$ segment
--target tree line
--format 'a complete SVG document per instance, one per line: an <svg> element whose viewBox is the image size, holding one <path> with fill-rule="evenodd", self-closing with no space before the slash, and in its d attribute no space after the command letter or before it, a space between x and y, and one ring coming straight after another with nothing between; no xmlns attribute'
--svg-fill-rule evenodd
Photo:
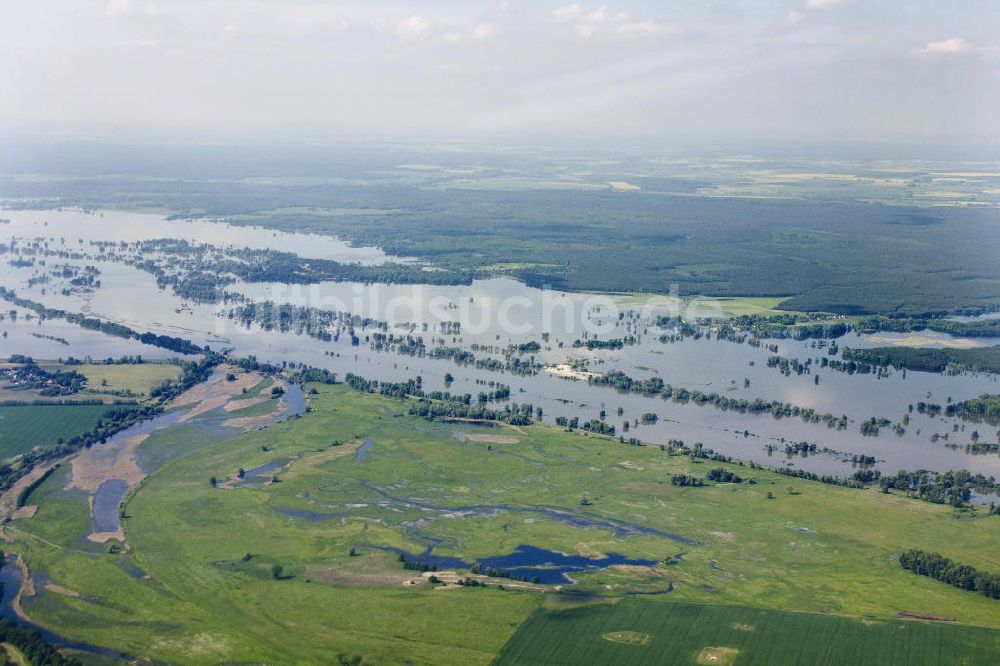
<svg viewBox="0 0 1000 666"><path fill-rule="evenodd" d="M122 338L138 340L143 343L183 354L195 354L210 350L208 347L203 348L186 339L172 336L160 335L149 332L141 333L124 325L54 308L49 308L40 303L19 297L12 291L0 285L0 297L20 307L35 311L42 319L62 319L86 329L93 330Z"/></svg>
<svg viewBox="0 0 1000 666"><path fill-rule="evenodd" d="M975 591L991 599L1000 599L1000 574L980 571L970 565L955 562L937 553L931 553L917 549L912 549L900 554L899 561L901 566L917 574L926 576L964 590Z"/></svg>

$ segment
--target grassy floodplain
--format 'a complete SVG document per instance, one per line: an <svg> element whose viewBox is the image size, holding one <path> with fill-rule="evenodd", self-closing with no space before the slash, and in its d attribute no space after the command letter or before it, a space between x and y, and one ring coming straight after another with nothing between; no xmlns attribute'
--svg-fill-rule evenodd
<svg viewBox="0 0 1000 666"><path fill-rule="evenodd" d="M59 590L24 599L22 606L34 620L66 636L134 654L179 663L262 661L274 663L327 663L338 654L359 655L374 663L489 663L500 654L518 656L525 640L538 640L538 622L568 622L548 612L584 601L594 611L573 611L573 617L629 611L622 598L639 593L643 625L608 629L618 640L597 639L623 651L648 632L653 640L688 621L688 607L706 608L705 633L678 654L695 664L704 647L758 650L725 627L741 612L761 617L760 641L787 623L796 636L834 636L836 641L856 641L862 618L886 627L902 627L927 644L943 644L942 632L969 628L979 639L948 639L958 663L971 663L1000 633L998 602L904 571L895 560L900 551L914 547L937 552L988 571L1000 571L1000 517L964 513L895 495L822 485L740 465L722 465L539 425L498 429L426 421L406 415L406 402L357 393L343 386L316 385L310 413L215 444L210 430L188 425L155 433L139 447L139 457L158 457L164 464L141 484L124 506L126 549L80 544L91 525L86 503L64 487L66 474L55 473L32 496L39 509L33 518L16 521L10 550L21 553L31 571L46 574ZM419 572L406 570L389 548L472 560L511 553L522 544L596 558L612 553L670 564L613 567L573 573L576 584L538 586L502 579L484 580L488 587L434 586ZM704 474L720 465L757 482L676 488L672 474ZM946 623L892 622L902 612L954 619ZM238 481L236 471L276 463L260 480ZM787 620L766 610L799 611ZM584 594L558 595L555 587ZM881 663L873 650L868 663Z"/></svg>

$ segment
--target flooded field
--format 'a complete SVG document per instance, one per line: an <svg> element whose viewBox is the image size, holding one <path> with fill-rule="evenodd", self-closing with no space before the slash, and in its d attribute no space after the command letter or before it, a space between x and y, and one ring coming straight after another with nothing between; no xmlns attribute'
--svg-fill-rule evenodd
<svg viewBox="0 0 1000 666"><path fill-rule="evenodd" d="M423 339L424 348L451 347L474 352L477 359L502 359L509 346L537 344L529 354L534 370L516 374L418 353L379 350L373 338L377 328L357 328L357 340L346 334L330 340L240 324L226 316L227 305L189 301L158 285L152 274L118 262L93 260L91 241L128 242L168 237L223 245L236 237L226 225L209 221L165 221L160 216L141 213L7 210L10 223L0 226L0 243L39 238L64 254L43 264L10 260L0 284L33 301L159 334L172 335L276 364L302 364L389 382L421 376L425 389L477 394L501 384L510 387L510 400L542 408L545 421L577 417L583 423L601 415L623 435L654 444L679 439L743 459L825 473L850 474L852 456L872 456L883 474L902 469L964 469L1000 475L1000 457L995 453L977 455L965 452L975 425L909 410L917 402L942 404L1000 390L996 375L965 373L955 375L893 371L877 374L849 374L820 366L822 357L832 357L826 340L766 340L764 347L718 339L713 335L660 337L671 332L657 326L657 317L668 316L692 320L725 315L726 303L709 299L570 293L534 288L503 278L473 282L470 286L398 285L326 282L311 285L237 282L227 289L253 302L269 302L341 312L386 322L386 333ZM0 325L7 334L0 344L0 355L19 353L39 358L143 356L150 358L174 357L174 353L54 320L41 321L28 310L10 306ZM613 390L585 379L615 370L637 379L659 378L672 387L742 399L775 401L847 418L847 427L838 429L796 418L736 412ZM280 249L305 257L371 265L394 259L374 248L354 248L330 238L240 227L240 247ZM973 347L989 345L989 338L961 338L925 331L918 333L849 334L836 340L839 349L900 345ZM100 285L79 288L52 276L53 265L96 268ZM784 374L767 362L774 356L813 362L807 372ZM865 437L858 426L874 416L907 426ZM587 340L630 339L618 348L587 348ZM805 453L785 447L804 442L814 446ZM992 442L992 429L980 427L982 437Z"/></svg>

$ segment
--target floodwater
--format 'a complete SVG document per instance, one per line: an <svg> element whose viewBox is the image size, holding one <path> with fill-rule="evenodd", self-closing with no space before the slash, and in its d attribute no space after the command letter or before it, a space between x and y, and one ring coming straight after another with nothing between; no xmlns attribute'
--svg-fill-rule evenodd
<svg viewBox="0 0 1000 666"><path fill-rule="evenodd" d="M9 621L36 631L42 640L51 645L68 648L79 651L111 658L129 658L126 654L116 651L65 638L32 622L25 620L15 611L14 604L21 589L22 577L20 568L15 563L16 555L6 556L3 566L0 570L0 583L2 583L2 599L0 599L0 616Z"/></svg>
<svg viewBox="0 0 1000 666"><path fill-rule="evenodd" d="M119 508L128 490L128 486L126 482L120 479L110 479L103 482L98 488L94 497L93 504L94 532L113 532L118 529L119 513Z"/></svg>
<svg viewBox="0 0 1000 666"><path fill-rule="evenodd" d="M3 236L64 238L75 241L108 240L131 242L170 238L222 246L233 245L233 239L239 238L237 246L294 253L303 257L373 265L408 260L400 257L391 257L376 247L355 247L330 236L276 231L253 226L236 226L209 219L185 220L166 220L160 214L103 210L90 213L74 209L57 210L3 210L2 216L11 222L0 226Z"/></svg>
<svg viewBox="0 0 1000 666"><path fill-rule="evenodd" d="M102 482L93 497L92 514L95 532L113 532L118 530L120 507L128 491L128 484L122 479L110 478ZM150 434L175 426L188 409L173 409L131 426L117 433L102 443L95 444L92 448L97 456L103 456L116 445L138 435ZM242 429L225 427L220 424L230 417L221 407L193 419L186 427L212 429L214 436L220 439L230 438L242 433ZM275 423L305 412L304 393L300 385L289 383L284 397L287 407L280 413L275 415L269 423ZM245 476L251 478L269 473L285 464L288 460L281 460L247 471ZM208 381L213 382L222 381L226 373L215 371ZM151 473L154 469L149 465L140 465L144 472ZM108 464L114 464L112 458Z"/></svg>
<svg viewBox="0 0 1000 666"><path fill-rule="evenodd" d="M362 444L358 449L355 455L354 460L356 462L362 461L366 456L370 448L374 445L374 441L369 439L365 439Z"/></svg>
<svg viewBox="0 0 1000 666"><path fill-rule="evenodd" d="M482 567L497 569L509 573L512 577L533 580L546 584L573 582L571 574L598 570L617 565L654 566L658 564L656 560L632 559L611 551L599 560L579 555L571 555L529 545L521 544L510 554L477 559L477 563Z"/></svg>
<svg viewBox="0 0 1000 666"><path fill-rule="evenodd" d="M521 543L512 553L481 558L474 560L483 570L494 569L503 572L513 579L545 584L563 584L576 582L571 574L599 570L616 565L653 566L658 564L657 560L634 559L615 553L608 553L600 559L562 553ZM373 546L373 548L399 554L407 561L438 569L469 568L470 564L459 558L433 554L433 547L428 547L423 553L413 554L405 550L388 546Z"/></svg>
<svg viewBox="0 0 1000 666"><path fill-rule="evenodd" d="M38 268L5 267L0 284L43 304L122 323L139 330L175 335L275 363L299 363L391 382L421 375L425 389L477 394L497 382L511 386L511 400L541 407L548 423L560 415L588 421L603 412L620 434L656 444L679 438L745 460L849 476L852 454L874 456L884 474L901 469L968 469L1000 477L1000 455L966 453L972 431L978 429L983 441L993 441L993 428L908 411L908 407L922 401L942 404L1000 390L997 376L967 373L955 376L913 372L890 372L889 376L850 375L818 367L827 350L814 341L770 340L780 356L814 360L811 374L785 376L766 365L772 351L746 344L702 338L663 343L653 321L657 314L710 315L713 302L567 293L531 288L506 278L478 281L468 286L396 285L327 282L315 285L235 284L227 288L252 298L343 311L415 327L391 326L389 333L422 336L429 350L435 343L471 349L477 358L503 359L501 348L534 340L542 345L534 361L553 365L576 359L596 374L616 369L641 380L655 376L674 386L737 398L781 401L850 419L847 429L838 430L792 418L745 414L631 394L542 372L531 377L497 372L424 357L373 351L366 341L371 332L359 330L361 345L352 347L348 334L328 343L304 335L242 328L219 314L225 306L191 303L157 287L154 277L129 266L86 259L70 263L98 265L102 287L89 293L63 292L50 284L27 284ZM71 246L87 240L136 240L149 237L173 237L226 244L239 237L239 246L284 248L308 256L363 262L386 259L374 248L353 248L333 239L303 234L280 234L256 228L233 228L213 222L166 222L154 215L104 212L104 217L69 211L3 211L13 223L0 226L0 238L47 236ZM0 321L9 338L0 339L0 356L17 352L41 358L91 355L97 358L139 353L151 359L175 354L53 321L41 323L22 310L16 321ZM836 340L840 348L907 344L907 336L883 333L875 336L848 335ZM589 337L606 339L635 335L638 342L613 351L573 348L573 341ZM885 427L877 438L862 436L859 423L874 416L901 422L908 414L909 422L900 435ZM996 340L951 338L943 334L921 332L922 344L990 345ZM806 457L785 455L785 442L810 442L827 452ZM461 333L443 332L440 322L461 321ZM646 412L658 415L656 423L635 425ZM31 334L64 338L68 345ZM456 381L445 386L444 373L451 373ZM931 443L931 434L949 437Z"/></svg>

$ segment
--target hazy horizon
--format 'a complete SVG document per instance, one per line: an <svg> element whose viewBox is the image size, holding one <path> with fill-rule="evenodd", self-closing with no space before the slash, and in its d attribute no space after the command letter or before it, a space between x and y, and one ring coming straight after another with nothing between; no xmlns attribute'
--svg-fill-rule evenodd
<svg viewBox="0 0 1000 666"><path fill-rule="evenodd" d="M365 3L294 1L41 0L7 5L0 13L0 81L8 102L0 108L0 131L9 135L136 136L261 135L346 137L358 134L410 137L456 136L591 137L723 136L751 140L757 137L846 137L862 140L886 137L933 142L995 141L1000 103L1000 14L992 3L981 0L950 7L924 1L894 7L869 0L807 0L697 3L621 1L586 3L469 2Z"/></svg>

